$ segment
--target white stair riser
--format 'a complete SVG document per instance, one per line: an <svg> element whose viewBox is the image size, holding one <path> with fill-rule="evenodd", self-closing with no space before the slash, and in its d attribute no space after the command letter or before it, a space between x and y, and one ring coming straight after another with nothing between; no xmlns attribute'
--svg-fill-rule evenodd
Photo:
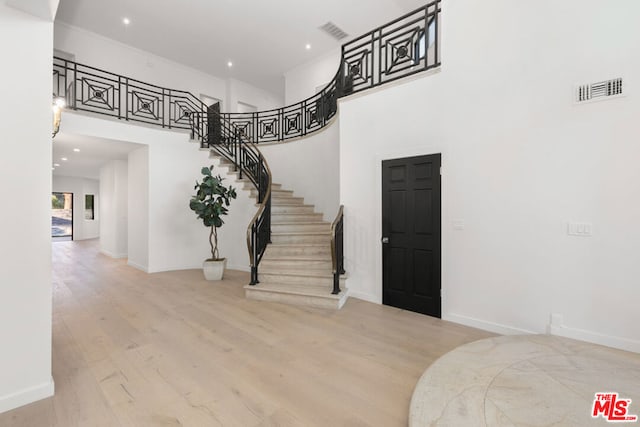
<svg viewBox="0 0 640 427"><path fill-rule="evenodd" d="M330 238L329 234L313 235L315 234L304 234L300 235L290 234L276 235L278 234L272 234L271 238L272 242L277 244L281 243L302 244L324 244L322 243L330 244Z"/></svg>
<svg viewBox="0 0 640 427"><path fill-rule="evenodd" d="M273 198L289 198L294 197L293 195L293 191L285 190L277 190L272 188L272 192L271 193ZM255 187L251 186L251 196L256 197L258 193Z"/></svg>
<svg viewBox="0 0 640 427"><path fill-rule="evenodd" d="M317 224L309 223L304 223L282 224L272 222L271 227L272 232L280 233L281 232L303 232L307 231L318 232L330 232L330 224L326 223Z"/></svg>
<svg viewBox="0 0 640 427"><path fill-rule="evenodd" d="M332 269L332 260L301 260L287 259L281 260L267 259L263 259L259 265L260 271L278 272L284 269L289 270L302 270L300 271L315 270L323 271L326 273L330 273Z"/></svg>
<svg viewBox="0 0 640 427"><path fill-rule="evenodd" d="M287 205L304 205L304 200L303 198L291 197L284 198L272 197L272 206Z"/></svg>
<svg viewBox="0 0 640 427"><path fill-rule="evenodd" d="M299 206L292 206L272 205L272 214L285 213L314 213L314 206L307 206L303 205Z"/></svg>
<svg viewBox="0 0 640 427"><path fill-rule="evenodd" d="M295 257L302 257L306 258L313 257L318 258L322 257L324 259L331 257L330 245L327 245L321 246L281 246L269 245L265 254L265 259L271 259L280 257L284 258Z"/></svg>
<svg viewBox="0 0 640 427"><path fill-rule="evenodd" d="M296 214L272 213L272 226L281 223L295 223L316 222L320 222L324 219L321 214L305 214L307 215L300 214Z"/></svg>
<svg viewBox="0 0 640 427"><path fill-rule="evenodd" d="M243 190L252 191L256 191L256 188L254 184L249 181L245 181L243 185ZM281 190L281 184L272 184L272 191L277 190ZM293 193L293 191L290 192Z"/></svg>
<svg viewBox="0 0 640 427"><path fill-rule="evenodd" d="M259 281L266 283L289 284L327 286L330 290L333 286L333 277L328 275L325 277L321 277L297 275L288 275L259 271ZM345 282L344 276L341 276L340 282L340 286L343 287Z"/></svg>
<svg viewBox="0 0 640 427"><path fill-rule="evenodd" d="M254 300L283 303L293 305L305 306L326 309L340 309L344 304L347 298L335 299L323 298L311 296L262 291L257 288L253 289L246 289L245 294L246 298Z"/></svg>

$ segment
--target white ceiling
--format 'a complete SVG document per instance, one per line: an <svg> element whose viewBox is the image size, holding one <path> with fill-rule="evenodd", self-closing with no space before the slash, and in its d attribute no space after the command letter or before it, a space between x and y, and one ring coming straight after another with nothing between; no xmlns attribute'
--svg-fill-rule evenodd
<svg viewBox="0 0 640 427"><path fill-rule="evenodd" d="M54 139L52 150L52 162L60 165L52 171L53 175L89 178L92 179L99 179L99 172L101 167L111 160L127 160L129 153L135 149L143 147L143 145L132 143L92 137L87 137L69 134L61 132ZM75 148L80 149L79 153L74 151ZM62 160L63 157L68 159L65 161Z"/></svg>
<svg viewBox="0 0 640 427"><path fill-rule="evenodd" d="M233 77L282 95L284 86L283 73L339 46L346 40L338 42L317 28L330 20L354 38L426 3L428 0L176 0L62 0L55 19L85 29L221 77ZM126 16L132 21L128 27L121 22ZM233 60L234 68L228 69L226 63ZM304 49L307 42L312 45L311 50Z"/></svg>

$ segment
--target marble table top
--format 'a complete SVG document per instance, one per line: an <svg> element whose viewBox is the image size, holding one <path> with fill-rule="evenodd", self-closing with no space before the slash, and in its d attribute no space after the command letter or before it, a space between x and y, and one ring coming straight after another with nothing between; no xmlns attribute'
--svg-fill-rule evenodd
<svg viewBox="0 0 640 427"><path fill-rule="evenodd" d="M585 426L610 425L603 417L591 418L595 394L617 392L620 399L632 399L628 413L639 417L637 422L615 424L620 425L640 426L640 354L627 352L569 339L547 335L528 335L524 336L503 336L481 340L460 347L443 356L430 366L418 382L412 398L409 419L411 427L436 426Z"/></svg>

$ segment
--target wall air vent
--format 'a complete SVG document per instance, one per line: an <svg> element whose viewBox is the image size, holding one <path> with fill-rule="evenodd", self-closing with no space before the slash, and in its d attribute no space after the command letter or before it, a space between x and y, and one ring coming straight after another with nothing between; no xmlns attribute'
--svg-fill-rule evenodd
<svg viewBox="0 0 640 427"><path fill-rule="evenodd" d="M595 83L580 85L576 87L576 102L580 103L589 101L602 100L613 97L618 97L624 95L623 88L623 78L616 78L614 79L608 80Z"/></svg>
<svg viewBox="0 0 640 427"><path fill-rule="evenodd" d="M331 23L330 21L325 24L319 27L319 29L320 29L328 34L332 37L337 40L341 40L349 36L348 35L348 34L341 29L332 22Z"/></svg>

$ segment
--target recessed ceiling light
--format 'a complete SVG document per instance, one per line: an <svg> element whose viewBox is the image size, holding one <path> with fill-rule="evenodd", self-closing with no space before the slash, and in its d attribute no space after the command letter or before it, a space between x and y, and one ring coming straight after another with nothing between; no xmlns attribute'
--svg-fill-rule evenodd
<svg viewBox="0 0 640 427"><path fill-rule="evenodd" d="M53 167L54 165L54 167L58 167L61 165L58 163L54 163Z"/></svg>
<svg viewBox="0 0 640 427"><path fill-rule="evenodd" d="M69 160L65 157L62 157L61 159L62 161L66 161Z"/></svg>
<svg viewBox="0 0 640 427"><path fill-rule="evenodd" d="M307 43L305 46L306 51L307 50L310 50L311 48L311 44Z"/></svg>
<svg viewBox="0 0 640 427"><path fill-rule="evenodd" d="M52 170L55 170L55 167L52 167Z"/></svg>
<svg viewBox="0 0 640 427"><path fill-rule="evenodd" d="M74 148L73 151L76 152L80 152L80 149L76 148Z"/></svg>
<svg viewBox="0 0 640 427"><path fill-rule="evenodd" d="M230 69L233 65L234 64L230 61L229 62L228 60L227 65Z"/></svg>
<svg viewBox="0 0 640 427"><path fill-rule="evenodd" d="M122 21L124 25L129 25L131 22L129 18L125 17L124 17Z"/></svg>

